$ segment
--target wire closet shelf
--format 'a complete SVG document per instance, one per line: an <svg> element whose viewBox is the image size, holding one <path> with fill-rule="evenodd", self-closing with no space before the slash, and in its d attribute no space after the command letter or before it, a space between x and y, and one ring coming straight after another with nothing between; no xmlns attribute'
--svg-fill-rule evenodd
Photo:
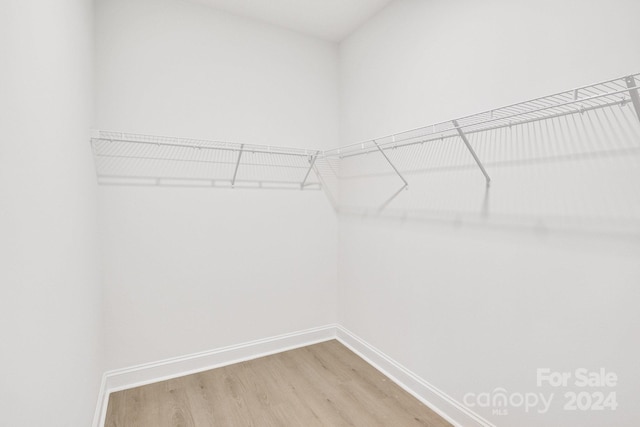
<svg viewBox="0 0 640 427"><path fill-rule="evenodd" d="M325 151L323 155L341 158L383 150L417 144L439 139L461 136L461 132L466 135L560 117L573 114L582 114L589 111L617 105L624 106L631 102L640 121L640 101L637 84L640 77L640 73L635 74L569 90L546 96L489 110L455 119L437 123Z"/></svg>
<svg viewBox="0 0 640 427"><path fill-rule="evenodd" d="M490 177L467 139L467 135L575 114L581 114L606 107L631 105L640 121L640 98L638 91L640 73L629 75L490 110L325 151L158 136L116 132L98 131L91 140L99 184L124 185L189 185L223 187L321 189L330 178L326 173L336 169L332 164L346 158L377 152L381 153L393 169L408 186L406 181L385 154L386 150L406 147L431 141L457 138L463 141L489 185Z"/></svg>
<svg viewBox="0 0 640 427"><path fill-rule="evenodd" d="M231 188L291 188L307 190L321 188L317 178L313 173L313 168L320 151L261 145L161 136L105 131L97 131L91 140L99 183L105 185L178 186L197 186Z"/></svg>

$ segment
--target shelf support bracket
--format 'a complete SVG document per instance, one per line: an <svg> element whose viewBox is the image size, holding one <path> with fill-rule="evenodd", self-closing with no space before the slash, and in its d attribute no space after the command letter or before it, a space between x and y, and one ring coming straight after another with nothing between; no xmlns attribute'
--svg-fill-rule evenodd
<svg viewBox="0 0 640 427"><path fill-rule="evenodd" d="M489 186L491 180L483 165L475 152L469 142L466 136L459 125L456 119L452 121L452 122L462 140L473 157L478 166L483 174L486 180L486 185Z"/></svg>
<svg viewBox="0 0 640 427"><path fill-rule="evenodd" d="M312 169L313 169L316 160L319 154L318 150L315 155L313 155L310 161L309 160L310 165L307 171L303 180L300 185L300 190L304 189L304 187Z"/></svg>
<svg viewBox="0 0 640 427"><path fill-rule="evenodd" d="M372 141L385 159L404 183L404 188L408 187L408 183L406 180L396 167L391 161L382 148L380 147L376 141Z"/></svg>
<svg viewBox="0 0 640 427"><path fill-rule="evenodd" d="M235 183L240 162L243 152L244 144L241 144L239 152L237 159L233 176L231 184L232 188L235 184Z"/></svg>
<svg viewBox="0 0 640 427"><path fill-rule="evenodd" d="M629 89L630 97L639 121L640 121L640 97L638 94L638 88L637 88L634 76L627 76L625 79L626 84Z"/></svg>
<svg viewBox="0 0 640 427"><path fill-rule="evenodd" d="M397 191L378 208L378 214L382 212L402 191L408 188L408 183L406 180L396 167L391 161L384 151L378 144L375 140L373 142L377 148L386 160L403 182L403 186Z"/></svg>

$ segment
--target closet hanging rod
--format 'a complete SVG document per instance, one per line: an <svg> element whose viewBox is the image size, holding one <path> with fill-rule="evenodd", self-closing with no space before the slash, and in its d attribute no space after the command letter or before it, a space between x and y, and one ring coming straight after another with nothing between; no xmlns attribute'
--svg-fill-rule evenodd
<svg viewBox="0 0 640 427"><path fill-rule="evenodd" d="M124 185L147 186L168 186L185 187L189 184L199 187L213 187L232 188L232 183L230 179L185 178L180 177L123 175L115 175L106 174L97 176L99 184L117 186ZM282 189L299 189L300 184L295 182L271 180L236 180L235 185L250 189L257 188ZM322 190L319 183L305 183L304 188L312 190ZM184 185L177 184L184 183Z"/></svg>
<svg viewBox="0 0 640 427"><path fill-rule="evenodd" d="M633 103L640 120L640 113L637 106L633 101L637 98L638 87L629 87L628 80L634 81L640 73L626 76L572 89L541 97L488 110L483 112L465 116L457 119L459 122L489 114L488 120L487 118L468 123L460 123L459 128L470 128L484 124L503 121L518 117L535 114L554 109L558 109L580 103L588 103L577 110L565 111L522 120L517 123L504 123L492 128L506 127L510 125L520 124L525 121L529 122L543 120L561 115L571 114L619 104ZM448 120L429 125L423 126L382 137L374 138L378 141L391 138L393 141L377 142L383 149L387 149L389 145L395 145L399 142L417 138L420 136L411 136L399 139L397 137L423 130L428 132L419 137L424 137L442 134L451 131L457 131L457 127L451 125L452 121ZM325 155L342 157L376 151L375 147L371 146L373 140L366 140L325 151ZM612 97L621 94L630 95L629 99L625 96L618 100L592 105L591 103L606 97ZM593 89L602 90L601 86L607 88L606 92L593 94ZM588 97L579 98L580 91L591 93ZM562 97L566 98L570 96L569 100L558 102L554 98ZM530 108L511 113L516 107L523 109L526 105ZM498 112L507 112L506 116L494 117ZM484 130L467 129L464 133L471 133ZM612 90L610 83L616 83L619 87ZM550 104L544 104L539 101L553 102ZM447 128L435 130L443 125ZM362 151L368 143L367 151Z"/></svg>

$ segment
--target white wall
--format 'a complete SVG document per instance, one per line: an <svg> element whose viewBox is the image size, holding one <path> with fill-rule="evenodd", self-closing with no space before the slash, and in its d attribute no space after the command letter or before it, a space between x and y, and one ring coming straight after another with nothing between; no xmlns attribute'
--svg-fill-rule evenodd
<svg viewBox="0 0 640 427"><path fill-rule="evenodd" d="M186 137L196 137L247 143L317 148L336 145L337 133L337 46L276 27L248 20L202 5L179 0L141 0L127 1L97 1L96 12L96 102L97 127L107 130L127 131Z"/></svg>
<svg viewBox="0 0 640 427"><path fill-rule="evenodd" d="M0 126L2 130L0 149L0 333L2 340L0 355L0 408L3 426L87 426L91 423L102 372L101 353L101 291L97 265L96 186L89 144L91 113L91 2L83 0L45 1L8 0L0 4Z"/></svg>
<svg viewBox="0 0 640 427"><path fill-rule="evenodd" d="M452 215L439 222L393 221L344 215L339 220L339 322L460 402L466 392L490 392L501 386L510 392L556 392L551 413L539 415L512 408L507 416L492 415L490 410L474 408L498 426L574 425L579 426L634 426L640 414L634 401L640 389L637 367L640 351L636 338L640 319L636 306L640 292L640 246L637 237L549 231L544 234L527 227L505 228L469 226ZM355 142L639 71L640 59L636 54L640 33L636 22L640 6L636 1L447 1L396 0L340 45L341 107L341 142ZM536 367L563 370L604 367L619 374L617 412L563 412L563 391L536 388ZM627 181L619 189L607 174L593 180L583 163L565 163L567 170L554 170L553 179L544 181L536 196L583 176L590 179L577 189L596 198L595 204L603 205L611 194L618 193L616 204L627 199L637 215L637 193ZM490 202L501 201L526 212L532 197L519 196L519 206L501 196L502 189L523 182L518 168L488 168L495 173ZM403 196L408 207L412 203L461 197L449 186L432 186L429 193ZM637 153L623 161L635 164L632 181L637 183ZM481 175L477 172L478 191L484 191ZM499 178L508 170L513 184Z"/></svg>
<svg viewBox="0 0 640 427"><path fill-rule="evenodd" d="M101 187L100 197L108 368L119 368L323 325L335 321L337 221L322 192L231 190L226 189ZM97 2L96 73L96 128L101 129L310 148L334 146L338 141L337 46L270 26L246 20L197 4L172 0L105 0Z"/></svg>

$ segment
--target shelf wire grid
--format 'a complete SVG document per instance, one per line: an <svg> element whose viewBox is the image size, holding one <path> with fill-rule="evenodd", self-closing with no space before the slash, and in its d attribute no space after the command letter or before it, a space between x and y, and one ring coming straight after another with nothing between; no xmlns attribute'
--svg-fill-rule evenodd
<svg viewBox="0 0 640 427"><path fill-rule="evenodd" d="M571 218L588 217L637 221L640 217L640 203L636 197L613 197L613 193L637 194L628 190L629 175L636 178L640 151L640 107L636 85L640 85L640 73L610 80L359 143L325 151L102 131L92 139L99 183L118 185L187 185L221 187L323 189L334 208L340 212L383 212L404 215L410 211L456 216L467 214L496 217ZM474 150L492 177L496 186L491 195L480 175L469 150ZM604 188L597 175L607 176L602 182L615 182L615 188ZM468 139L469 148L462 144L461 139ZM444 197L441 188L450 189Z"/></svg>
<svg viewBox="0 0 640 427"><path fill-rule="evenodd" d="M386 155L409 183L408 189L396 193L401 184L396 172L386 165L378 151L340 158L339 176L341 195L340 213L359 216L381 215L385 217L464 221L481 224L502 224L608 231L617 233L640 232L640 194L635 185L640 177L640 122L633 107L628 103L588 110L581 114L565 115L472 133L467 138L492 178L488 187L478 167L459 136L440 138L424 144L410 144L384 150Z"/></svg>
<svg viewBox="0 0 640 427"><path fill-rule="evenodd" d="M104 131L100 131L91 139L99 183L115 185L168 185L265 188L320 189L320 182L312 167L312 160L319 154L317 150L311 150L205 140Z"/></svg>
<svg viewBox="0 0 640 427"><path fill-rule="evenodd" d="M629 88L626 79L630 79L640 86L640 73L609 80L506 106L485 111L456 119L429 125L329 150L323 153L327 156L342 158L367 154L378 151L378 146L384 150L458 137L460 131L467 135L520 125L570 115L581 114L610 106L630 106L634 109L631 91L637 94L638 90ZM640 120L640 111L636 113Z"/></svg>

